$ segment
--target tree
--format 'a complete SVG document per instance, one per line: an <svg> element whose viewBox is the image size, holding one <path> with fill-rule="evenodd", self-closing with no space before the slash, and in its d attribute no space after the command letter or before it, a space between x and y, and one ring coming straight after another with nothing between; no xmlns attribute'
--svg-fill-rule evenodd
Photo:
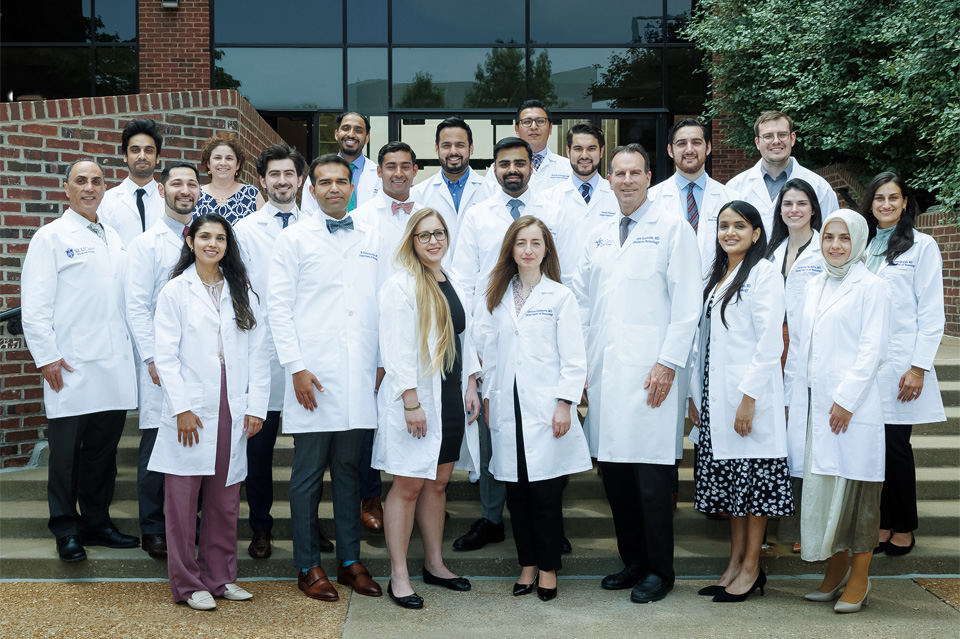
<svg viewBox="0 0 960 639"><path fill-rule="evenodd" d="M228 73L222 66L216 63L214 71L214 87L218 89L228 89L239 90L241 86L241 82ZM227 53L222 49L216 49L214 53L215 60L218 61L224 58Z"/></svg>
<svg viewBox="0 0 960 639"><path fill-rule="evenodd" d="M960 46L960 5L954 0L809 0L801 4L787 0L759 0L747 3L736 0L702 0L687 34L712 57L707 65L714 89L708 104L709 115L732 115L733 142L751 152L754 148L752 124L759 111L770 109L782 110L794 117L804 159L815 165L838 163L860 165L863 178L889 168L902 174L912 185L933 195L952 221L960 220Z"/></svg>
<svg viewBox="0 0 960 639"><path fill-rule="evenodd" d="M489 107L515 109L524 99L526 92L526 68L524 54L524 49L498 47L487 53L483 64L478 64L473 85L466 93L463 107L468 108ZM535 50L531 49L531 96L542 101L547 106L562 107L566 104L559 101L552 79L552 66L546 51L542 51L533 58Z"/></svg>
<svg viewBox="0 0 960 639"><path fill-rule="evenodd" d="M610 108L636 108L659 106L661 100L651 103L649 97L655 94L650 85L653 84L658 90L661 85L659 52L655 52L645 48L630 48L624 53L611 52L607 67L600 73L600 77L591 84L586 93L594 101L608 101Z"/></svg>
<svg viewBox="0 0 960 639"><path fill-rule="evenodd" d="M411 83L406 86L402 95L395 105L398 108L446 108L444 90L434 84L432 74L428 72L417 71Z"/></svg>

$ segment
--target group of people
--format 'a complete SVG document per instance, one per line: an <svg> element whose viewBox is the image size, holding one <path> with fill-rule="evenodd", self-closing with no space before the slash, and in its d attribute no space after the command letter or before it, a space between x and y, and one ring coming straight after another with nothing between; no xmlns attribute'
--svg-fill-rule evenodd
<svg viewBox="0 0 960 639"><path fill-rule="evenodd" d="M918 205L900 176L882 172L868 185L858 211L841 209L830 185L790 156L797 136L787 115L765 111L755 124L759 163L724 186L705 174L711 131L696 119L680 119L667 135L675 174L652 188L649 155L638 143L619 146L609 155L608 180L601 177L604 131L587 121L566 132L566 161L547 147L553 129L548 108L532 99L518 108L514 136L499 140L485 178L469 167L473 131L459 118L447 118L436 127L439 173L415 186L417 155L405 142L388 142L374 159L364 157L370 121L359 112L340 115L335 135L340 153L322 155L310 163L285 143L269 147L255 159L260 188L236 182L245 159L237 138L220 133L205 144L201 163L212 179L202 188L196 166L170 161L154 183L163 137L153 120L133 120L124 128L121 148L130 175L105 195L102 168L81 160L65 170L69 210L34 235L23 267L23 323L28 346L43 375L50 447L50 524L62 561L85 560L84 546L137 547L166 560L173 598L201 611L252 595L236 584L240 483L245 480L254 558L271 555L274 449L279 428L294 438L294 458L289 487L293 550L299 589L314 600L335 601L340 596L321 565L321 554L336 550L337 581L368 597L383 594L360 560L360 529L383 530L390 557L389 597L402 608L423 608L406 563L414 521L423 541L422 583L467 592L471 582L447 569L442 556L446 487L456 467L479 481L482 516L452 546L465 552L504 540L503 507L509 509L520 571L511 593L553 600L568 541L563 533L562 496L569 476L599 464L624 568L600 582L642 604L665 598L675 581L673 520L685 416L693 422L695 509L730 518L731 561L717 583L699 591L719 602L742 601L767 582L758 560L769 517L780 517L780 536L808 561L829 560L822 584L806 597L852 613L868 602L870 561L874 552L909 553L918 523L910 426L945 419L933 365L944 323L941 259L935 241L913 228ZM108 515L125 412L138 407L141 431L138 486L142 540L118 531ZM336 529L335 547L319 527L318 508L328 467ZM381 507L381 470L394 478Z"/></svg>

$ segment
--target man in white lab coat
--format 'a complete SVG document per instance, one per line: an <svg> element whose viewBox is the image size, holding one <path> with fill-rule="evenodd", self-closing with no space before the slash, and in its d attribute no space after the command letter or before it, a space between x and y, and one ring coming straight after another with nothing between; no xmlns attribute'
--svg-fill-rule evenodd
<svg viewBox="0 0 960 639"><path fill-rule="evenodd" d="M686 376L685 370L699 318L702 298L698 248L691 224L646 198L651 173L647 152L637 143L616 148L611 159L610 181L620 206L620 215L595 227L588 236L572 287L579 303L586 336L589 409L584 427L592 456L599 461L617 535L618 548L625 569L602 579L602 588L616 590L632 588L631 600L640 604L660 600L672 589L675 577L673 559L672 491L677 479L676 460L681 458Z"/></svg>
<svg viewBox="0 0 960 639"><path fill-rule="evenodd" d="M125 246L129 246L133 238L150 228L164 216L164 198L159 194L158 184L153 177L157 167L163 139L156 121L152 119L134 119L127 123L122 131L121 144L123 159L128 168L128 176L118 185L107 191L102 200L98 213L103 223L115 228Z"/></svg>
<svg viewBox="0 0 960 639"><path fill-rule="evenodd" d="M565 181L571 173L569 163L562 157L551 151L548 146L553 127L549 110L541 100L531 99L522 103L517 111L515 126L515 134L530 145L532 152L532 175L528 186L533 193L538 194ZM486 173L485 179L494 186L497 180L493 164Z"/></svg>
<svg viewBox="0 0 960 639"><path fill-rule="evenodd" d="M103 170L93 161L80 160L67 168L64 184L70 206L61 217L40 228L30 241L22 269L22 323L27 346L44 380L44 405L48 422L47 437L50 451L47 492L50 515L48 526L56 538L59 558L66 563L86 560L84 545L102 545L115 548L135 548L140 544L138 538L121 533L110 519L109 508L114 492L116 473L116 453L127 411L138 406L133 347L123 314L121 272L124 250L118 232L100 222L97 212L104 193Z"/></svg>
<svg viewBox="0 0 960 639"><path fill-rule="evenodd" d="M825 179L800 165L795 158L791 157L796 140L792 119L784 113L777 111L764 111L754 124L755 144L762 157L756 165L732 178L726 185L739 194L739 199L749 202L757 208L763 219L767 237L771 236L775 204L780 190L787 180L797 178L807 181L816 191L823 218L839 208L838 199L835 192Z"/></svg>
<svg viewBox="0 0 960 639"><path fill-rule="evenodd" d="M165 203L165 215L143 233L135 237L127 247L125 266L123 270L124 300L127 322L132 335L139 363L138 382L140 440L138 456L137 484L141 546L151 557L162 558L167 556L164 508L164 474L147 469L160 426L163 395L154 360L155 340L154 319L159 292L168 281L183 249L185 232L189 227L200 192L199 173L193 164L181 162L167 164L161 175L159 192Z"/></svg>
<svg viewBox="0 0 960 639"><path fill-rule="evenodd" d="M347 161L351 168L353 180L353 191L348 207L348 213L352 211L374 197L380 189L381 181L378 175L376 164L362 154L369 140L370 132L370 120L366 115L355 112L344 112L337 117L334 138L338 145L338 155ZM305 179L301 200L301 208L307 215L314 215L320 210L315 200L309 192L312 182L312 176L308 174Z"/></svg>
<svg viewBox="0 0 960 639"><path fill-rule="evenodd" d="M473 205L482 201L494 194L497 188L495 182L490 182L468 166L473 151L473 136L469 125L462 119L451 116L437 125L435 149L442 169L437 174L412 188L412 198L424 206L437 211L444 219L449 231L448 250L444 260L451 264L456 248L458 232L466 211Z"/></svg>
<svg viewBox="0 0 960 639"><path fill-rule="evenodd" d="M668 133L667 153L673 160L676 171L673 175L650 189L648 196L662 208L678 215L689 222L697 235L701 258L702 278L707 281L713 264L717 239L717 221L721 206L734 200L741 199L736 191L711 178L705 171L706 158L712 153L710 130L706 125L693 118L686 118L675 123Z"/></svg>
<svg viewBox="0 0 960 639"><path fill-rule="evenodd" d="M283 431L293 435L295 452L290 482L290 500L294 561L299 570L298 586L310 598L335 602L339 597L320 564L318 506L324 472L329 465L332 481L339 582L366 596L380 596L382 591L359 560L361 527L359 463L365 432L377 428L376 389L383 372L378 370L378 290L386 275L384 244L375 228L346 214L352 191L350 164L341 157L331 154L316 158L310 168L313 184L311 189L320 212L282 231L275 242L266 295L270 327L279 362L286 374L283 409Z"/></svg>
<svg viewBox="0 0 960 639"><path fill-rule="evenodd" d="M302 184L306 166L305 159L289 145L284 143L267 147L255 160L261 187L267 195L267 201L262 208L238 221L234 228L241 255L254 291L260 300L261 320L266 325L271 377L271 387L267 415L259 432L246 441L247 473L245 485L252 539L248 547L249 555L256 559L269 557L272 551L271 546L273 519L270 513L273 503L273 457L283 403L286 376L278 361L270 330L269 315L266 305L269 271L275 243L282 230L301 221L305 216L296 204L296 197ZM333 545L321 534L321 550L330 551Z"/></svg>

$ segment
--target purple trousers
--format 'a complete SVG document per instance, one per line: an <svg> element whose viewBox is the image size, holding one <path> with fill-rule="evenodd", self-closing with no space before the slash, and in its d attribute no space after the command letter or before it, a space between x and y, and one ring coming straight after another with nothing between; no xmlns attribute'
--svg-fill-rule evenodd
<svg viewBox="0 0 960 639"><path fill-rule="evenodd" d="M224 592L226 584L235 582L237 577L237 526L239 515L239 495L240 483L225 486L230 459L232 421L227 396L225 368L221 364L221 387L215 467L215 475L193 476L165 475L165 494L168 576L174 601L185 601L198 591L208 591L214 596L220 596ZM199 549L196 544L197 503L201 491L203 507L200 518Z"/></svg>

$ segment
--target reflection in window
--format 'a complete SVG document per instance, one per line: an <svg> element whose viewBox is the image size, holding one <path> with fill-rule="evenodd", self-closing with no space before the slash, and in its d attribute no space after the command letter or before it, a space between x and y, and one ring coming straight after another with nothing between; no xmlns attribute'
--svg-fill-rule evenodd
<svg viewBox="0 0 960 639"><path fill-rule="evenodd" d="M83 97L92 95L90 60L90 48L12 47L4 47L0 59L0 91L5 101Z"/></svg>
<svg viewBox="0 0 960 639"><path fill-rule="evenodd" d="M392 0L392 39L394 44L409 45L432 44L471 44L522 43L524 39L524 12L523 3L516 0L485 0L479 5L452 3L448 0Z"/></svg>
<svg viewBox="0 0 960 639"><path fill-rule="evenodd" d="M439 108L451 108L504 107L512 109L525 97L525 66L523 49L496 48L492 49L393 49L393 91L394 107L401 102L414 105L410 108L426 108L426 104L442 104Z"/></svg>
<svg viewBox="0 0 960 639"><path fill-rule="evenodd" d="M88 42L90 38L90 23L91 7L90 0L48 0L41 6L32 2L4 2L2 6L2 19L0 19L0 42L7 43L22 42L75 43Z"/></svg>
<svg viewBox="0 0 960 639"><path fill-rule="evenodd" d="M388 109L388 58L386 49L350 48L347 53L348 72L347 81L347 109L370 115L386 114Z"/></svg>
<svg viewBox="0 0 960 639"><path fill-rule="evenodd" d="M591 6L579 0L530 0L530 35L532 42L540 44L548 43L567 44L626 44L631 42L649 44L661 41L660 28L663 15L663 0L605 0L602 5Z"/></svg>
<svg viewBox="0 0 960 639"><path fill-rule="evenodd" d="M644 48L565 49L545 49L539 55L547 56L550 65L552 86L557 97L555 106L569 109L644 108L657 108L662 106L661 79L661 50Z"/></svg>
<svg viewBox="0 0 960 639"><path fill-rule="evenodd" d="M687 28L692 18L692 13L695 0L667 0L667 12L666 37L668 42L689 42L691 41L682 35L682 31Z"/></svg>
<svg viewBox="0 0 960 639"><path fill-rule="evenodd" d="M96 95L121 95L137 93L138 80L137 51L132 47L98 47L96 51Z"/></svg>
<svg viewBox="0 0 960 639"><path fill-rule="evenodd" d="M698 116L702 113L708 89L708 82L706 73L702 70L703 64L703 52L693 48L667 48L667 92L668 108L675 113Z"/></svg>
<svg viewBox="0 0 960 639"><path fill-rule="evenodd" d="M114 42L132 42L136 39L137 29L136 3L129 0L95 0L93 11L96 17L94 27L96 34L97 43ZM3 11L6 12L6 5Z"/></svg>
<svg viewBox="0 0 960 639"><path fill-rule="evenodd" d="M388 41L387 34L387 0L365 0L361 2L347 2L347 44L352 45L370 44L381 45L386 45Z"/></svg>
<svg viewBox="0 0 960 639"><path fill-rule="evenodd" d="M270 0L268 10L262 0L213 0L213 32L216 43L229 44L341 44L343 37L342 0Z"/></svg>
<svg viewBox="0 0 960 639"><path fill-rule="evenodd" d="M342 49L223 48L216 51L215 88L236 88L255 108L281 110L318 109L341 109L343 105Z"/></svg>

